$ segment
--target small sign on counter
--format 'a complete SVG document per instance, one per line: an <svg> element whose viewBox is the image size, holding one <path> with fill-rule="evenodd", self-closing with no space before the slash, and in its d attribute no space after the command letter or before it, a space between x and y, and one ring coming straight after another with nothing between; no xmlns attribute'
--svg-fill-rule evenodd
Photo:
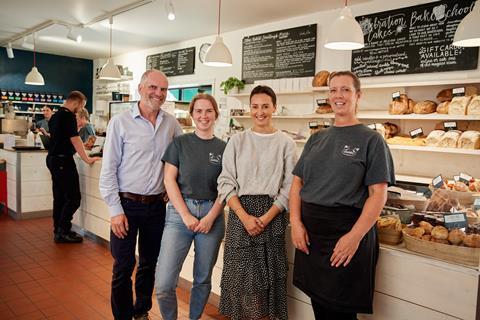
<svg viewBox="0 0 480 320"><path fill-rule="evenodd" d="M446 214L444 215L445 227L448 229L463 228L468 227L468 223L466 215L464 212L456 212L458 213Z"/></svg>

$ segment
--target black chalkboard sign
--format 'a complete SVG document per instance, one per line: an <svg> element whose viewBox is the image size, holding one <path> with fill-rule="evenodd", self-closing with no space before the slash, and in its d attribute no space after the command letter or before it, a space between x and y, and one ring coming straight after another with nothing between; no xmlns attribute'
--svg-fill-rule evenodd
<svg viewBox="0 0 480 320"><path fill-rule="evenodd" d="M315 72L316 46L317 25L313 24L294 28L250 36L243 38L242 47L242 79L249 83L253 83L255 80L313 76Z"/></svg>
<svg viewBox="0 0 480 320"><path fill-rule="evenodd" d="M168 76L173 76L193 74L195 66L195 47L186 48L147 56L146 61L146 70L155 69L160 70Z"/></svg>
<svg viewBox="0 0 480 320"><path fill-rule="evenodd" d="M365 48L352 51L352 71L361 77L366 77L386 75L436 72L477 69L479 47L473 48L456 47L452 45L454 35L459 23L473 8L475 0L450 0L436 2L357 17L364 34Z"/></svg>

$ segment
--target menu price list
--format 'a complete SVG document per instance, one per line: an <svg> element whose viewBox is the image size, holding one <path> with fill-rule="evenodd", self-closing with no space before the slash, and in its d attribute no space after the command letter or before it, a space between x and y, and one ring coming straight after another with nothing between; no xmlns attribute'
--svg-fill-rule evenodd
<svg viewBox="0 0 480 320"><path fill-rule="evenodd" d="M314 76L315 71L316 44L317 26L315 24L250 36L243 38L242 55L242 79L248 83L252 83L256 80Z"/></svg>
<svg viewBox="0 0 480 320"><path fill-rule="evenodd" d="M471 0L458 0L454 1L442 1L357 17L364 34L365 48L352 51L352 71L361 77L388 75L477 69L478 60L478 48L471 48L457 47L452 45L454 34L459 23L473 8L475 2Z"/></svg>
<svg viewBox="0 0 480 320"><path fill-rule="evenodd" d="M195 63L195 47L186 48L147 56L146 63L146 70L155 69L160 70L168 76L174 76L192 74L194 73Z"/></svg>

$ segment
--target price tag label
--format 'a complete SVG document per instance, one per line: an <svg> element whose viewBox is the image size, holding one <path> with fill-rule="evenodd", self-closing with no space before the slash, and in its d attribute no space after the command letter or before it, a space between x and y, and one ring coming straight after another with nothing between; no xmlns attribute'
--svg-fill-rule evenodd
<svg viewBox="0 0 480 320"><path fill-rule="evenodd" d="M468 184L472 178L473 177L465 173L460 173L459 176L459 181L463 182Z"/></svg>
<svg viewBox="0 0 480 320"><path fill-rule="evenodd" d="M373 130L376 130L376 125L374 124L370 124L368 125L367 126L367 127Z"/></svg>
<svg viewBox="0 0 480 320"><path fill-rule="evenodd" d="M454 130L458 129L457 128L457 123L454 121L450 121L448 122L444 122L444 127L445 131Z"/></svg>
<svg viewBox="0 0 480 320"><path fill-rule="evenodd" d="M330 122L326 121L324 121L323 124L324 128L329 128L331 126Z"/></svg>
<svg viewBox="0 0 480 320"><path fill-rule="evenodd" d="M317 121L310 121L309 123L309 127L310 129L314 128L318 128L318 126L319 126Z"/></svg>
<svg viewBox="0 0 480 320"><path fill-rule="evenodd" d="M395 91L397 92L393 92L392 95L392 100L396 100L399 99L401 94L400 95L400 91Z"/></svg>
<svg viewBox="0 0 480 320"><path fill-rule="evenodd" d="M464 96L465 94L465 87L457 87L459 88L454 88L453 91L453 96L456 97Z"/></svg>
<svg viewBox="0 0 480 320"><path fill-rule="evenodd" d="M317 106L320 106L328 104L327 99L317 99L316 102L317 102Z"/></svg>
<svg viewBox="0 0 480 320"><path fill-rule="evenodd" d="M441 175L439 175L433 179L432 180L432 184L435 189L437 189L441 188L444 184L444 183L443 179Z"/></svg>
<svg viewBox="0 0 480 320"><path fill-rule="evenodd" d="M412 130L408 133L410 133L411 138L415 138L423 135L423 131L422 128L418 128L413 130Z"/></svg>
<svg viewBox="0 0 480 320"><path fill-rule="evenodd" d="M479 210L480 208L480 198L476 198L474 201L473 208L475 210Z"/></svg>
<svg viewBox="0 0 480 320"><path fill-rule="evenodd" d="M460 177L457 175L452 178L454 178L454 182L459 182L460 181Z"/></svg>
<svg viewBox="0 0 480 320"><path fill-rule="evenodd" d="M468 224L466 214L463 212L458 213L457 211L457 213L447 214L444 215L445 227L448 229L459 228L463 228L468 227Z"/></svg>

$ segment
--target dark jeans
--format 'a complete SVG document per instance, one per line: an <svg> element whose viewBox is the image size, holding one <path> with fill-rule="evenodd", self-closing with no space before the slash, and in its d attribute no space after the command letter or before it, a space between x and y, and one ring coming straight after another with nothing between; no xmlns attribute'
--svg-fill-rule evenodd
<svg viewBox="0 0 480 320"><path fill-rule="evenodd" d="M111 232L110 237L111 252L114 259L111 294L111 300L112 312L116 320L121 320L126 319L131 320L133 316L144 314L150 310L152 306L152 296L154 284L154 279L157 260L159 254L162 235L165 222L165 214L166 206L164 202L160 200L151 204L144 204L130 200L125 199L121 199L121 203L128 220L129 231L127 235L124 239L120 239ZM137 270L135 277L135 291L136 299L135 304L133 301L132 284L132 274L136 263L135 256L135 250L137 238L138 233L138 246L139 258Z"/></svg>
<svg viewBox="0 0 480 320"><path fill-rule="evenodd" d="M357 320L357 314L355 313L347 313L334 311L327 308L326 308L313 300L311 300L312 305L315 317L316 320Z"/></svg>
<svg viewBox="0 0 480 320"><path fill-rule="evenodd" d="M72 226L71 222L74 214L80 206L81 198L78 173L76 167L73 156L47 156L46 161L47 166L51 173L52 179L53 201L53 211L54 233L68 233Z"/></svg>

